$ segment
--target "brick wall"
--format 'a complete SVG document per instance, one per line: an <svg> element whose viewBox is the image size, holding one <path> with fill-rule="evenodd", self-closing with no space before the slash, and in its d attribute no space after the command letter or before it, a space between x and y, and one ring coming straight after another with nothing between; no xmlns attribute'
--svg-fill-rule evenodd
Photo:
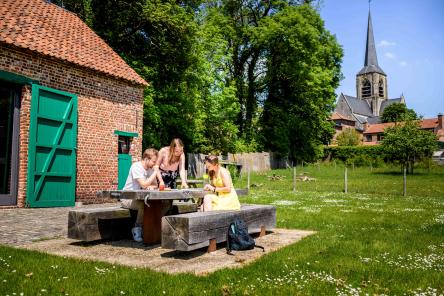
<svg viewBox="0 0 444 296"><path fill-rule="evenodd" d="M142 145L143 100L143 86L132 84L124 80L116 78L52 58L47 57L28 51L24 51L8 46L0 45L0 70L6 71L22 75L38 81L41 85L78 95L78 133L77 137L78 147L77 154L76 201L81 201L85 203L96 203L104 202L95 198L95 191L117 187L118 170L117 165L117 146L118 138L113 131L118 130L138 133L139 137L134 138L131 153L133 157L133 161L140 160ZM20 117L20 148L18 199L18 206L24 206L26 193L28 153L31 90L31 86L23 86L22 91Z"/></svg>

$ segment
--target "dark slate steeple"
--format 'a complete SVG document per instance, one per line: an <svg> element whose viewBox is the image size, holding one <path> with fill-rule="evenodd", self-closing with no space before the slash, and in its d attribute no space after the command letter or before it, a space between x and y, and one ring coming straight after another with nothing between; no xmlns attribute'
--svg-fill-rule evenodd
<svg viewBox="0 0 444 296"><path fill-rule="evenodd" d="M370 11L369 9L368 19L367 38L366 42L366 46L365 59L364 66L358 74L359 75L368 73L372 73L376 72L381 74L386 75L383 70L379 67L377 59L376 48L374 39L373 32L371 17Z"/></svg>

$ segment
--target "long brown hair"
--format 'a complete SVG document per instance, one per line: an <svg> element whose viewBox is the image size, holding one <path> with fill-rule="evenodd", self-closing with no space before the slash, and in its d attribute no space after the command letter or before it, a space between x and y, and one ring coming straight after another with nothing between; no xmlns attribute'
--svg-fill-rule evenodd
<svg viewBox="0 0 444 296"><path fill-rule="evenodd" d="M181 139L179 138L174 138L171 142L169 148L169 152L168 163L171 165L173 157L174 157L174 152L175 148L179 146L183 148L184 148L184 145Z"/></svg>
<svg viewBox="0 0 444 296"><path fill-rule="evenodd" d="M204 162L207 162L213 165L217 165L219 164L219 160L217 156L215 155L209 155L204 157ZM215 172L216 171L212 170L208 172L211 180L214 178Z"/></svg>

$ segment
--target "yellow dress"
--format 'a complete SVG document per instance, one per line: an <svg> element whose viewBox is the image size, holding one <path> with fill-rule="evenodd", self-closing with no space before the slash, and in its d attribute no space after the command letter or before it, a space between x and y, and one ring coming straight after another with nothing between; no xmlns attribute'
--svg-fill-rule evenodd
<svg viewBox="0 0 444 296"><path fill-rule="evenodd" d="M234 188L232 187L230 192L219 192L216 194L209 194L210 197L211 195L212 201L212 210L240 210L240 205L237 194ZM225 187L222 179L219 174L216 178L213 178L212 182L215 187Z"/></svg>

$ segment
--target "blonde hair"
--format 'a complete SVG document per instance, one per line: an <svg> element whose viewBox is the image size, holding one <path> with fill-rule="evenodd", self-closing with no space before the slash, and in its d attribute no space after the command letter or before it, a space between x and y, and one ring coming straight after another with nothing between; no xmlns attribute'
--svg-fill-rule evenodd
<svg viewBox="0 0 444 296"><path fill-rule="evenodd" d="M158 154L158 150L157 150L153 148L149 148L145 150L143 154L142 159L146 159L151 160L155 155L157 158Z"/></svg>
<svg viewBox="0 0 444 296"><path fill-rule="evenodd" d="M184 145L181 139L179 138L174 138L171 142L169 148L169 152L168 163L171 164L174 156L174 151L176 147L180 147L184 148Z"/></svg>

